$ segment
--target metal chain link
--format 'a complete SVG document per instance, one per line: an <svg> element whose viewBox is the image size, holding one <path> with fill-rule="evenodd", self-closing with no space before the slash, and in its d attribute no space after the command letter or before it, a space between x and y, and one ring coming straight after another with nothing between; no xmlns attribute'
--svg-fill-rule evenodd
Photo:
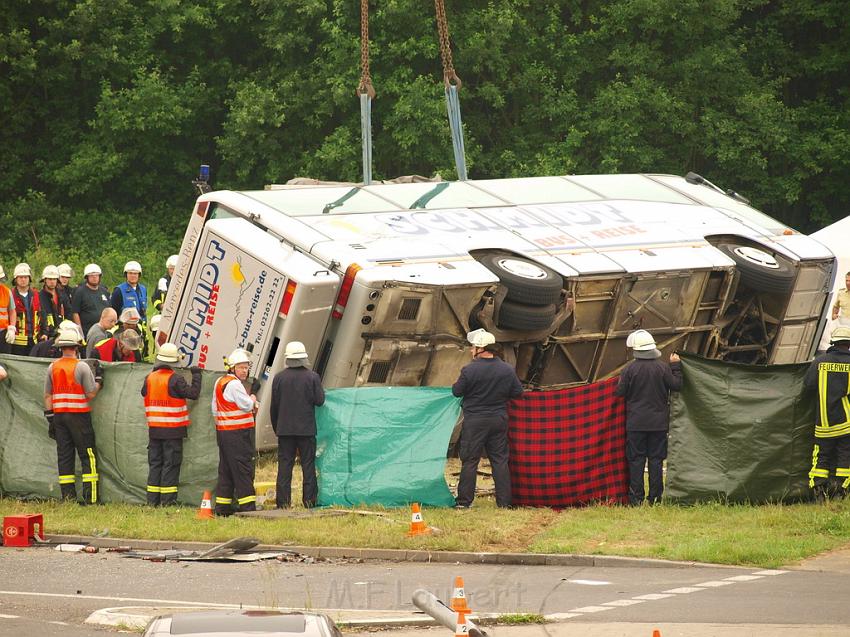
<svg viewBox="0 0 850 637"><path fill-rule="evenodd" d="M361 29L360 58L361 75L359 84L356 91L357 95L367 94L370 98L374 99L376 94L371 80L369 61L369 11L368 0L361 0Z"/></svg>
<svg viewBox="0 0 850 637"><path fill-rule="evenodd" d="M454 70L448 25L444 4L444 0L435 0L436 19L440 43L441 57L444 74L444 81L447 86L453 85L460 89L462 82Z"/></svg>

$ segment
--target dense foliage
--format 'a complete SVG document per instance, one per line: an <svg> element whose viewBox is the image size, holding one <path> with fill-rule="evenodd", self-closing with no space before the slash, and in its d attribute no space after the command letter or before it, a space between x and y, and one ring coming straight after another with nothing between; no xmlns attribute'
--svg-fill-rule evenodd
<svg viewBox="0 0 850 637"><path fill-rule="evenodd" d="M130 256L158 274L165 256L177 249L193 197L189 181L201 162L211 163L215 187L253 188L299 176L356 181L361 176L358 108L359 2L350 0L16 0L0 11L0 225L0 261L9 269L17 258L27 258L40 268L48 259L69 260L77 269L94 256L114 272ZM806 232L846 215L850 204L850 26L839 0L612 0L448 0L448 10L456 67L464 82L461 97L471 178L605 172L695 172L749 197L756 206ZM376 178L412 173L454 175L432 2L425 0L375 0L371 3L372 72L378 93L373 112Z"/></svg>

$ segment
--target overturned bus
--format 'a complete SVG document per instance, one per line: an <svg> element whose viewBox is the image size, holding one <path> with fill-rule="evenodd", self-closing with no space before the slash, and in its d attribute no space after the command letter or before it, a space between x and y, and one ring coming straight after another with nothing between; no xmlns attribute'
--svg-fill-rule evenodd
<svg viewBox="0 0 850 637"><path fill-rule="evenodd" d="M172 341L186 354L186 364L221 370L226 354L237 345L250 351L262 406L258 418L258 447L275 444L262 385L284 366L283 349L289 340L303 341L326 387L385 385L450 385L469 357L464 334L481 326L493 332L524 383L531 388L556 388L595 381L616 375L629 358L624 338L635 328L650 330L664 354L677 350L728 360L766 364L808 361L818 343L834 277L835 260L828 248L751 207L742 196L719 189L697 175L632 174L541 177L450 182L414 181L368 185L308 184L272 185L261 191L213 191L200 196L191 215L163 310L158 342Z"/></svg>

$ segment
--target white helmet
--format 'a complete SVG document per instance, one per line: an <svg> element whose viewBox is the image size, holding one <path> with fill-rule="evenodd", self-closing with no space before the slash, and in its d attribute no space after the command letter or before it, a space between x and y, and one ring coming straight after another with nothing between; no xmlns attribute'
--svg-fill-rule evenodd
<svg viewBox="0 0 850 637"><path fill-rule="evenodd" d="M285 358L290 359L306 359L308 356L306 349L303 343L298 341L292 341L287 344L285 350Z"/></svg>
<svg viewBox="0 0 850 637"><path fill-rule="evenodd" d="M142 270L141 265L136 261L128 261L124 267L124 272L125 276L128 272L135 272L141 274Z"/></svg>
<svg viewBox="0 0 850 637"><path fill-rule="evenodd" d="M6 277L5 272L1 264L0 267L0 280L4 279Z"/></svg>
<svg viewBox="0 0 850 637"><path fill-rule="evenodd" d="M68 329L66 330L60 330L54 342L55 347L71 347L78 346L81 341L79 334L76 330Z"/></svg>
<svg viewBox="0 0 850 637"><path fill-rule="evenodd" d="M14 278L21 276L27 276L31 278L32 274L30 266L26 263L20 263L15 266L14 272Z"/></svg>
<svg viewBox="0 0 850 637"><path fill-rule="evenodd" d="M166 268L176 268L176 267L178 260L178 255L170 255L166 261Z"/></svg>
<svg viewBox="0 0 850 637"><path fill-rule="evenodd" d="M58 266L59 277L64 277L73 278L74 274L73 270L69 264L63 263Z"/></svg>
<svg viewBox="0 0 850 637"><path fill-rule="evenodd" d="M162 317L161 314L156 314L149 319L149 327L152 332L158 331L160 322Z"/></svg>
<svg viewBox="0 0 850 637"><path fill-rule="evenodd" d="M71 320L66 319L61 321L58 327L58 332L67 331L72 331L77 333L80 343L84 340L82 331L82 327Z"/></svg>
<svg viewBox="0 0 850 637"><path fill-rule="evenodd" d="M95 263L91 263L86 265L83 273L85 278L86 277L93 274L101 275L102 273L101 268Z"/></svg>
<svg viewBox="0 0 850 637"><path fill-rule="evenodd" d="M656 349L656 344L652 335L645 330L641 329L633 332L628 335L626 342L626 346L638 351L650 351Z"/></svg>
<svg viewBox="0 0 850 637"><path fill-rule="evenodd" d="M47 265L43 270L41 280L42 282L46 279L58 279L60 275L59 271L57 267L53 265Z"/></svg>
<svg viewBox="0 0 850 637"><path fill-rule="evenodd" d="M495 343L496 341L495 336L491 333L480 327L479 329L472 331L467 334L467 339L469 343L475 347L484 348Z"/></svg>
<svg viewBox="0 0 850 637"><path fill-rule="evenodd" d="M167 363L178 363L183 358L183 354L178 349L176 345L172 343L166 342L161 347L156 356L156 361Z"/></svg>
<svg viewBox="0 0 850 637"><path fill-rule="evenodd" d="M226 359L226 363L227 367L231 368L240 363L250 363L250 357L249 353L245 350L241 348L235 348Z"/></svg>
<svg viewBox="0 0 850 637"><path fill-rule="evenodd" d="M842 341L850 341L850 327L842 326L838 326L832 331L831 336L831 343L834 343Z"/></svg>

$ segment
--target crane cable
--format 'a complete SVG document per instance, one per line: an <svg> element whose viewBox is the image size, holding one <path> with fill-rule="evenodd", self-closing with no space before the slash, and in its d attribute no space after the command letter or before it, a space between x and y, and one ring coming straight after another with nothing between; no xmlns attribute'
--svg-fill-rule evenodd
<svg viewBox="0 0 850 637"><path fill-rule="evenodd" d="M372 82L369 64L369 13L368 0L360 0L361 16L360 61L361 74L360 81L356 90L360 103L363 179L365 185L369 185L372 180L372 146L371 123L371 103L376 94Z"/></svg>
<svg viewBox="0 0 850 637"><path fill-rule="evenodd" d="M467 173L461 114L459 98L459 90L462 85L461 79L456 74L453 63L448 24L443 0L435 0L436 19L439 37L447 110L452 139L454 156L459 180L463 181L467 180Z"/></svg>

